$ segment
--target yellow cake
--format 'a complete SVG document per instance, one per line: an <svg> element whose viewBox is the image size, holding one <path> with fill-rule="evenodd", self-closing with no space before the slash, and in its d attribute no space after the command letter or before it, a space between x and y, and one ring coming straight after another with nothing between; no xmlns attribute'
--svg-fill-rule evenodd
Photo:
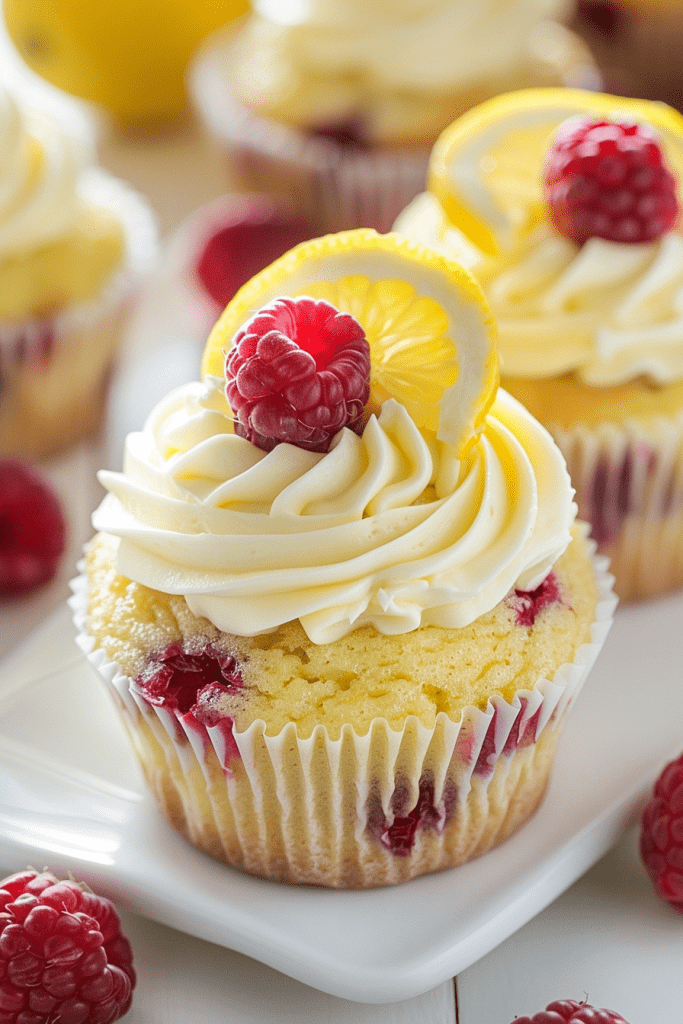
<svg viewBox="0 0 683 1024"><path fill-rule="evenodd" d="M155 251L154 219L144 202L124 185L98 169L87 166L82 146L56 121L21 108L17 100L6 90L0 90L0 138L4 141L0 207L0 452L35 456L50 455L98 427L124 315L136 282Z"/></svg>
<svg viewBox="0 0 683 1024"><path fill-rule="evenodd" d="M153 793L169 819L194 845L244 870L280 881L358 887L390 884L467 861L503 840L529 817L545 791L561 722L606 634L613 605L607 577L576 517L566 468L549 436L513 398L498 390L494 328L480 291L464 269L417 245L362 229L299 245L247 284L229 304L206 346L203 381L179 389L158 405L142 431L127 438L124 472L100 474L109 493L93 519L97 530L73 602L82 645L111 688ZM323 393L338 395L326 374L341 373L345 393L327 405L301 406L295 427L278 413L275 433L267 434L273 389L262 399L263 381L278 368L288 400L299 404L319 386L302 373L303 352L314 352ZM347 426L338 430L337 404L349 407ZM268 374L260 362L274 351ZM328 414L331 434L320 438Z"/></svg>
<svg viewBox="0 0 683 1024"><path fill-rule="evenodd" d="M531 90L513 94L477 108L446 131L433 151L430 190L416 199L397 220L397 229L464 260L479 280L498 322L503 383L553 434L567 459L581 515L592 523L594 535L610 558L621 598L647 598L683 585L683 321L680 314L683 242L678 218L668 229L644 241L626 242L593 235L581 243L563 234L554 223L543 193L543 172L558 128L574 116L634 123L656 134L665 164L679 181L683 168L683 119L672 109L643 101L565 90Z"/></svg>

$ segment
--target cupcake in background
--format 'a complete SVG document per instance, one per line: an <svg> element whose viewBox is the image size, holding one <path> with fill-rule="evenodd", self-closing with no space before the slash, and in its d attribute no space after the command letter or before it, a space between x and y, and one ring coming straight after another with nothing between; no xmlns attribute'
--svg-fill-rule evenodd
<svg viewBox="0 0 683 1024"><path fill-rule="evenodd" d="M683 117L664 105L569 90L528 90L494 100L467 114L444 133L432 152L429 192L418 197L396 221L397 230L462 259L480 281L498 322L503 383L551 432L566 457L581 515L592 523L593 535L610 558L618 593L624 600L650 597L683 586L683 236L680 229L680 183L683 172Z"/></svg>
<svg viewBox="0 0 683 1024"><path fill-rule="evenodd" d="M225 30L205 42L191 68L190 85L200 116L227 156L242 188L281 193L322 231L368 225L387 232L399 211L423 188L430 146L456 115L496 93L532 85L575 85L596 87L599 81L584 44L558 21L569 12L564 0L491 0L485 2L404 0L399 3L316 0L306 4L256 0L253 14L243 25Z"/></svg>
<svg viewBox="0 0 683 1024"><path fill-rule="evenodd" d="M584 524L576 524L571 484L561 454L546 431L498 385L495 327L480 290L466 270L414 242L361 229L304 242L253 278L230 302L208 340L201 380L172 391L127 440L123 472L99 474L109 493L93 519L97 530L72 601L81 644L116 703L152 790L167 819L195 846L247 872L280 881L347 887L383 886L462 863L500 843L528 819L544 794L566 709L573 702L609 628L614 603L603 559L594 559Z"/></svg>
<svg viewBox="0 0 683 1024"><path fill-rule="evenodd" d="M156 250L156 223L146 203L126 185L88 163L89 154L66 128L49 116L22 109L19 98L0 86L0 453L42 457L55 453L98 428L124 317L141 274L148 268Z"/></svg>
<svg viewBox="0 0 683 1024"><path fill-rule="evenodd" d="M683 7L680 0L579 0L573 26L586 42L601 71L605 90L617 94L663 101L683 111L683 71L681 67L681 53L683 49Z"/></svg>

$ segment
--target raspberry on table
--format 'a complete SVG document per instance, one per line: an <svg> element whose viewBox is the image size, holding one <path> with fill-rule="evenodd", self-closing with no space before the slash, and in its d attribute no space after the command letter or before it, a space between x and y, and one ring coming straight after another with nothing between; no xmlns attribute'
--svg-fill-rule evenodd
<svg viewBox="0 0 683 1024"><path fill-rule="evenodd" d="M58 499L51 488L34 467L20 461L0 460L0 598L25 594L48 582L56 573L66 543L66 525L64 515Z"/></svg>
<svg viewBox="0 0 683 1024"><path fill-rule="evenodd" d="M340 312L328 302L304 296L297 298L281 297L262 308L236 333L226 359L226 394L235 418L235 432L267 452L280 443L286 442L310 451L326 452L335 434L344 427L360 429L369 395L370 351L362 326L349 314Z"/></svg>
<svg viewBox="0 0 683 1024"><path fill-rule="evenodd" d="M221 227L208 239L198 259L196 272L204 288L216 303L224 307L244 284L290 249L311 237L312 229L303 221L295 218L272 198L264 195L253 194L235 198L223 220Z"/></svg>
<svg viewBox="0 0 683 1024"><path fill-rule="evenodd" d="M546 1009L531 1016L516 1017L512 1024L628 1024L623 1017L614 1011L596 1008L585 1003L581 1003L574 1000L558 1000L547 1005Z"/></svg>
<svg viewBox="0 0 683 1024"><path fill-rule="evenodd" d="M122 933L119 918L112 904L73 880L60 881L52 873L27 870L0 880L0 1024L111 1024L126 1013L131 1004L136 978L130 944Z"/></svg>
<svg viewBox="0 0 683 1024"><path fill-rule="evenodd" d="M679 758L667 764L655 784L653 796L646 806L643 815L640 842L641 857L658 894L675 909L683 913L683 753Z"/></svg>
<svg viewBox="0 0 683 1024"><path fill-rule="evenodd" d="M560 233L580 245L593 236L624 243L640 243L657 239L673 227L679 214L675 177L665 165L662 152L654 134L648 127L633 122L601 120L580 115L569 119L560 126L545 167L544 188L552 222Z"/></svg>

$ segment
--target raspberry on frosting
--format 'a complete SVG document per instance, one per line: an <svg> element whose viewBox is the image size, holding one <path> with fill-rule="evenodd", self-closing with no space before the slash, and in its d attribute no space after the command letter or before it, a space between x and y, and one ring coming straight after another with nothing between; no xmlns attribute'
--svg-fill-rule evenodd
<svg viewBox="0 0 683 1024"><path fill-rule="evenodd" d="M235 432L268 452L280 443L286 442L311 451L327 452L335 434L345 426L355 429L361 427L365 405L369 397L370 350L362 326L349 314L340 312L328 302L307 297L293 298L281 297L263 307L236 334L226 360L227 398L235 417Z"/></svg>
<svg viewBox="0 0 683 1024"><path fill-rule="evenodd" d="M580 115L569 119L560 126L545 167L544 188L552 222L559 232L580 245L593 236L617 242L638 243L654 240L670 230L676 222L679 212L675 178L664 162L662 151L652 131L644 125L620 120L609 121Z"/></svg>

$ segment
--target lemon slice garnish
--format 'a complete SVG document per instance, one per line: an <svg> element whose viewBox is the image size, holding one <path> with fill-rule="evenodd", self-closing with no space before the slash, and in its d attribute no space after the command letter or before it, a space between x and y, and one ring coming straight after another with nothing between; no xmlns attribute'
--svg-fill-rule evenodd
<svg viewBox="0 0 683 1024"><path fill-rule="evenodd" d="M439 439L455 446L461 457L477 439L498 388L498 362L493 319L479 285L462 266L415 242L394 234L380 235L370 229L360 229L327 236L300 244L248 282L230 302L209 337L202 362L202 375L223 376L226 352L230 349L233 337L253 313L279 296L323 298L360 321L370 346L372 399L378 403L392 396L405 406L418 427L436 432Z"/></svg>
<svg viewBox="0 0 683 1024"><path fill-rule="evenodd" d="M664 104L579 90L554 88L522 90L494 98L469 111L443 132L435 145L430 159L429 188L441 204L449 220L486 254L495 256L502 246L543 219L545 208L542 190L542 171L553 133L564 120L578 114L593 114L607 118L624 116L653 127L659 134L667 166L683 181L683 116Z"/></svg>

